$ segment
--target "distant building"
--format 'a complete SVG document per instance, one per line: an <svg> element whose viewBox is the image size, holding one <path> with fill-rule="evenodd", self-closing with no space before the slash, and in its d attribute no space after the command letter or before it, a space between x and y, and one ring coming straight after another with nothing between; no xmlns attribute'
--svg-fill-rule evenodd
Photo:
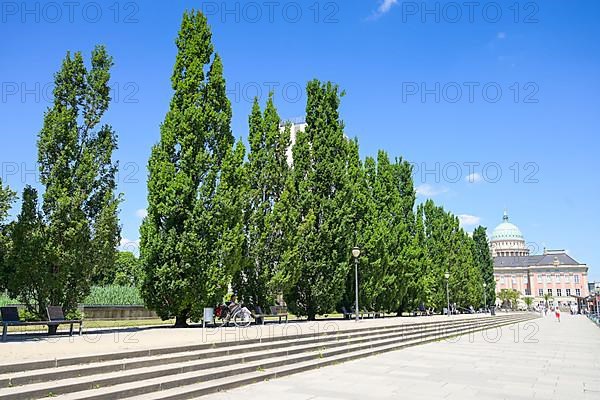
<svg viewBox="0 0 600 400"><path fill-rule="evenodd" d="M287 156L288 164L292 166L293 160L293 156L292 149L296 142L297 133L306 129L307 123L302 119L297 119L289 121L282 121L280 124L280 130L285 130L286 124L290 123L290 145L286 152Z"/></svg>
<svg viewBox="0 0 600 400"><path fill-rule="evenodd" d="M508 214L504 212L503 222L494 229L490 241L490 247L493 258L497 293L504 289L515 289L523 296L529 296L534 298L534 304L544 304L544 294L548 294L553 298L548 302L552 305L566 306L573 303L577 304L578 300L589 295L588 280L588 267L572 258L563 250L544 250L543 255L531 255L525 244L524 236L516 225L509 222Z"/></svg>

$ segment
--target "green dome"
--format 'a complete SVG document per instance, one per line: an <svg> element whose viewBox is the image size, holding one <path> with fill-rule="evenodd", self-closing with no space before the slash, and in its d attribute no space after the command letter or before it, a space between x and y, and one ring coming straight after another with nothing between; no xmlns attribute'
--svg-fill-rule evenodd
<svg viewBox="0 0 600 400"><path fill-rule="evenodd" d="M508 214L505 211L503 218L503 222L493 230L491 241L517 240L524 241L523 235L519 228L515 225L509 222Z"/></svg>

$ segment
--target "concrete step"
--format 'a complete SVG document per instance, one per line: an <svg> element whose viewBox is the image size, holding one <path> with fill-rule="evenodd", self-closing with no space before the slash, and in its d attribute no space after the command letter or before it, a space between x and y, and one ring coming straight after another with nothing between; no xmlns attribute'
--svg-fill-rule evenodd
<svg viewBox="0 0 600 400"><path fill-rule="evenodd" d="M242 344L247 345L262 343L270 343L284 341L301 340L305 338L365 332L374 329L362 327L338 330L335 325L335 320L329 326L332 330L317 332L311 332L294 335L282 335L263 338L219 342L149 349L90 355L50 359L19 363L0 364L0 377L10 373L73 366L78 366L86 364L150 357L180 353L185 353L213 349L222 349ZM453 319L446 321L416 322L378 326L377 329L396 329L400 326L408 330L412 328L419 329L426 326L442 326L451 325L468 319ZM225 336L230 331L234 333L239 328L224 328ZM498 317L485 316L476 319L480 320Z"/></svg>
<svg viewBox="0 0 600 400"><path fill-rule="evenodd" d="M101 400L126 398L141 399L177 399L191 398L248 384L308 370L372 355L451 337L458 334L482 330L496 326L515 323L516 322L507 320L500 323L491 323L481 324L476 328L467 329L459 328L446 332L442 337L437 335L401 340L383 340L360 345L348 345L335 349L318 351L275 359L270 359L249 363L233 368L215 368L208 371L184 373L173 377L163 377L105 388L100 388L56 397L65 400ZM524 322L530 318L519 320Z"/></svg>
<svg viewBox="0 0 600 400"><path fill-rule="evenodd" d="M257 345L252 349L243 349L239 346L232 346L227 355L216 356L206 359L181 362L137 368L123 371L106 373L98 372L99 376L90 376L62 379L49 383L34 384L0 390L0 398L7 399L39 398L65 393L72 393L73 398L89 398L95 398L100 394L99 390L110 392L107 398L119 398L157 391L157 383L160 390L173 386L178 387L197 383L198 379L207 380L218 379L222 376L233 376L252 372L256 369L270 368L291 363L297 363L321 357L335 355L410 341L438 340L443 337L499 325L513 323L528 319L521 316L502 316L504 317L457 320L441 329L434 326L426 326L404 330L402 326L395 325L395 329L374 329L370 332L366 331L336 336L322 337L320 341L312 341L300 344L296 341L281 342L271 350ZM236 348L244 352L237 353ZM102 371L102 366L97 370Z"/></svg>
<svg viewBox="0 0 600 400"><path fill-rule="evenodd" d="M12 387L41 382L115 372L124 371L153 366L180 363L197 360L205 360L216 357L222 357L233 354L239 354L255 352L265 353L266 351L284 348L290 353L289 347L294 346L298 352L303 350L302 346L317 343L330 346L334 343L339 343L343 340L356 340L361 337L363 342L373 336L385 334L390 335L401 333L406 335L417 332L426 333L432 330L438 331L460 325L465 322L453 321L443 325L435 325L423 324L411 326L397 326L383 329L371 330L345 331L336 335L316 336L294 340L288 340L269 342L265 343L236 345L217 349L202 350L154 356L148 356L122 360L100 362L81 365L39 369L16 373L0 374L0 387Z"/></svg>
<svg viewBox="0 0 600 400"><path fill-rule="evenodd" d="M98 374L130 370L139 368L178 363L197 360L203 360L235 354L273 350L279 348L287 348L291 346L298 346L320 342L327 343L362 337L369 341L368 337L385 333L390 334L401 332L405 334L417 332L427 332L432 329L440 331L455 326L463 324L463 320L455 320L447 323L434 325L428 324L422 324L406 326L404 325L374 330L366 330L344 331L336 335L312 336L295 340L285 340L254 344L244 344L240 345L235 342L233 346L216 349L180 352L173 354L140 357L131 359L102 362L80 365L33 370L17 373L0 374L0 387L10 387L55 380L94 375ZM483 318L476 321L486 321ZM299 346L297 352L302 350Z"/></svg>

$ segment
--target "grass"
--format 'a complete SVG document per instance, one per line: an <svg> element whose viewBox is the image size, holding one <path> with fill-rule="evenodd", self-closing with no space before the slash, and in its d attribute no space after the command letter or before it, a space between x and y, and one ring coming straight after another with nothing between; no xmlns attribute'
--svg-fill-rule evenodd
<svg viewBox="0 0 600 400"><path fill-rule="evenodd" d="M137 288L128 286L109 285L107 286L93 286L89 295L85 299L83 303L86 305L143 305L144 303Z"/></svg>
<svg viewBox="0 0 600 400"><path fill-rule="evenodd" d="M140 305L145 305L137 288L128 286L109 285L107 286L94 286L92 287L89 295L84 299L83 304L86 305ZM0 306L3 306L11 304L19 304L20 302L11 298L5 293L0 293Z"/></svg>

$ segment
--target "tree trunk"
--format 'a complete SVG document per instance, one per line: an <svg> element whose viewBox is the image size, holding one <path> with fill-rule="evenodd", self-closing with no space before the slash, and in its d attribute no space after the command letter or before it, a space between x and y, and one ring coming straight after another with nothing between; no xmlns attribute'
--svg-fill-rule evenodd
<svg viewBox="0 0 600 400"><path fill-rule="evenodd" d="M309 305L306 310L307 312L307 317L308 321L315 321L316 319L316 310L310 305Z"/></svg>
<svg viewBox="0 0 600 400"><path fill-rule="evenodd" d="M179 315L177 316L176 317L176 321L174 327L177 328L185 328L190 326L187 323L187 315Z"/></svg>

